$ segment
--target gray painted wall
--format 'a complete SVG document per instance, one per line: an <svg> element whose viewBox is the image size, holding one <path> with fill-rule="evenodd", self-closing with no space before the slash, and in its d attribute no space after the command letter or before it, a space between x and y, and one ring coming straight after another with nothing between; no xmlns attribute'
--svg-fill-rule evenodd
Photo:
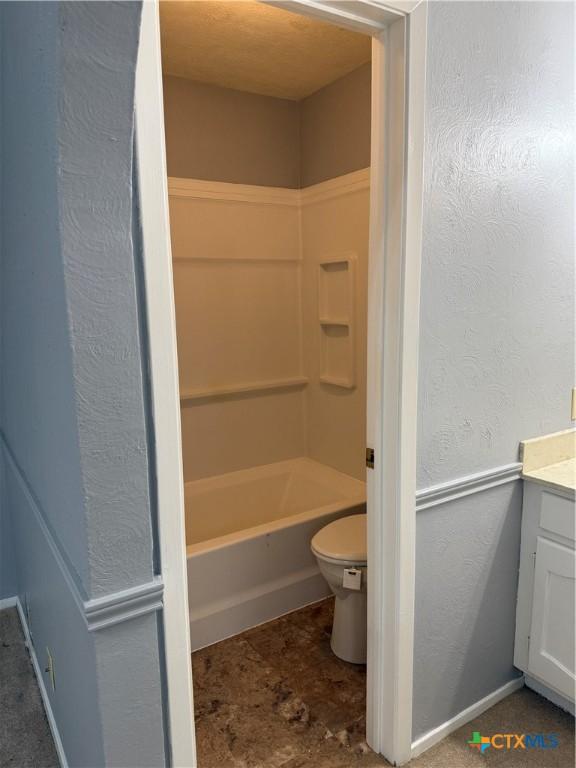
<svg viewBox="0 0 576 768"><path fill-rule="evenodd" d="M7 513L5 501L4 460L3 452L0 447L0 600L14 596L17 589L15 567L13 559L13 534L11 528L11 521ZM0 75L0 160L1 156L3 122L2 78ZM3 165L0 161L0 212L2 207L3 175ZM2 64L2 53L3 37L0 33L0 67ZM0 3L0 30L3 24L3 9ZM0 266L2 262L2 237L0 231ZM0 373L0 403L2 399L2 377ZM2 357L1 351L2 345L2 338L0 329L0 362ZM2 302L2 291L0 282L0 313Z"/></svg>
<svg viewBox="0 0 576 768"><path fill-rule="evenodd" d="M574 192L573 121L574 111L573 28L574 6L564 2L430 3L427 69L424 227L421 314L419 421L419 488L517 460L520 440L570 427L570 388L573 382L574 244L573 219Z"/></svg>
<svg viewBox="0 0 576 768"><path fill-rule="evenodd" d="M370 166L371 66L369 62L299 101L259 95L171 76L163 76L166 141L168 172L170 176L293 188L305 187Z"/></svg>
<svg viewBox="0 0 576 768"><path fill-rule="evenodd" d="M570 3L436 2L429 4L427 68L424 221L419 389L418 484L420 488L517 461L519 440L570 427L570 396L574 367L574 245L573 222L574 8ZM519 528L519 492L507 486L418 514L417 527L417 561L414 735L418 736L445 721L516 675L512 666Z"/></svg>
<svg viewBox="0 0 576 768"><path fill-rule="evenodd" d="M513 651L522 499L521 484L517 482L419 512L417 521L413 731L415 738L443 723L519 675L513 664Z"/></svg>
<svg viewBox="0 0 576 768"><path fill-rule="evenodd" d="M132 242L132 190L134 79L141 7L139 3L3 3L2 12L2 225L0 325L1 333L1 450L4 466L1 529L11 526L12 584L26 609L40 668L45 666L47 646L55 660L56 688L47 690L70 765L79 766L162 766L166 761L159 630L156 613L93 632L88 631L84 602L94 598L113 598L120 591L153 583L155 576L153 521L145 400L136 279L139 255Z"/></svg>
<svg viewBox="0 0 576 768"><path fill-rule="evenodd" d="M131 221L134 72L138 40L139 4L110 4L110 10L93 8L92 3L62 4L61 75L60 125L59 184L61 253L65 269L67 309L70 318L76 414L93 596L139 584L152 578L152 535L148 491L148 461Z"/></svg>
<svg viewBox="0 0 576 768"><path fill-rule="evenodd" d="M259 185L295 188L299 186L299 104L295 101L226 88L173 76L163 76L163 83L167 165L169 176Z"/></svg>
<svg viewBox="0 0 576 768"><path fill-rule="evenodd" d="M58 65L59 9L57 4L48 4L44 10L41 3L21 4L4 3L3 80L3 229L2 322L2 396L1 423L4 438L17 463L40 499L49 529L57 531L61 553L80 588L87 593L89 586L89 575L85 516L81 514L83 493L80 471L69 327L67 315L57 193L58 163ZM38 77L39 60L25 62L26 53L32 56L43 42L45 47L41 58L42 78Z"/></svg>
<svg viewBox="0 0 576 768"><path fill-rule="evenodd" d="M370 166L371 84L371 63L367 63L309 96L300 102L300 186L305 187Z"/></svg>

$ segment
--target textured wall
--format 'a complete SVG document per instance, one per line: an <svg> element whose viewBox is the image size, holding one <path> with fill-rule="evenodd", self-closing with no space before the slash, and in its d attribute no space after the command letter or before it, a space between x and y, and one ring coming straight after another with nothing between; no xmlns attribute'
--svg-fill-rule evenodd
<svg viewBox="0 0 576 768"><path fill-rule="evenodd" d="M150 509L148 495L148 468L131 218L134 72L138 38L139 5L112 4L108 11L90 3L62 4L61 79L59 176L60 232L71 332L76 407L93 595L141 583L152 576Z"/></svg>
<svg viewBox="0 0 576 768"><path fill-rule="evenodd" d="M2 399L0 403L1 451L4 468L4 510L9 531L13 566L12 595L18 594L24 606L41 670L47 665L46 648L50 648L54 658L58 695L46 686L70 765L103 765L94 647L68 582L74 585L79 594L86 595L91 586L75 407L71 349L59 229L58 170L60 18L59 3L2 3L2 111L4 115L2 154L2 241L0 287L0 310Z"/></svg>
<svg viewBox="0 0 576 768"><path fill-rule="evenodd" d="M300 126L300 186L305 187L370 166L371 77L371 64L368 63L328 85L300 102L301 109Z"/></svg>
<svg viewBox="0 0 576 768"><path fill-rule="evenodd" d="M2 241L0 323L2 392L0 406L1 447L5 473L2 511L8 514L17 593L27 609L34 646L43 670L48 646L55 663L56 688L46 687L70 766L161 766L165 760L160 651L157 616L153 615L94 633L87 630L84 602L91 597L115 597L118 591L150 583L154 576L154 561L148 449L136 280L138 256L132 244L132 178L134 79L141 9L139 3L4 3L2 6Z"/></svg>
<svg viewBox="0 0 576 768"><path fill-rule="evenodd" d="M418 513L416 552L417 557L415 621L413 735L419 736L439 725L486 696L519 674L513 665L513 656L522 498L521 483L513 483Z"/></svg>
<svg viewBox="0 0 576 768"><path fill-rule="evenodd" d="M419 387L418 483L421 488L516 461L521 439L568 427L574 358L573 313L573 223L574 7L568 3L436 2L429 4L427 68L424 220ZM417 514L416 628L413 735L418 736L442 723L515 676L512 662L521 502L518 487L505 486Z"/></svg>
<svg viewBox="0 0 576 768"><path fill-rule="evenodd" d="M574 188L573 128L574 106L573 47L573 5L566 3L511 3L430 3L427 73L424 219L419 386L419 487L517 460L519 440L570 427L570 389L573 380Z"/></svg>
<svg viewBox="0 0 576 768"><path fill-rule="evenodd" d="M4 3L3 70L3 192L1 310L2 360L0 375L2 382L1 424L4 437L15 460L39 499L49 528L59 531L60 550L81 589L87 591L90 583L85 519L82 513L83 495L78 445L69 325L67 315L61 247L57 190L58 166L58 90L60 86L58 36L59 13L57 4L31 3L27 5ZM43 47L41 58L36 51Z"/></svg>

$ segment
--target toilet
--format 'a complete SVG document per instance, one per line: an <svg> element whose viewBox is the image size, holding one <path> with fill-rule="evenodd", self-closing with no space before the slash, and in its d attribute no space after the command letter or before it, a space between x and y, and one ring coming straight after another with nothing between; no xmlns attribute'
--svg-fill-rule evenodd
<svg viewBox="0 0 576 768"><path fill-rule="evenodd" d="M367 551L366 513L341 518L329 524L316 533L311 542L311 549L317 559L320 570L335 596L334 616L331 640L331 647L336 656L348 662L359 664L366 664L367 622Z"/></svg>

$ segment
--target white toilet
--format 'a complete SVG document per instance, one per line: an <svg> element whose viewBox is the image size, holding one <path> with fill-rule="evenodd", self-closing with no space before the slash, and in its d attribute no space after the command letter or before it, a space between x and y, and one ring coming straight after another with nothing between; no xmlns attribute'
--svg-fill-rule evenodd
<svg viewBox="0 0 576 768"><path fill-rule="evenodd" d="M331 647L336 656L348 662L359 664L366 663L367 619L367 549L366 514L359 514L338 519L321 529L312 539L311 548L318 561L320 570L335 595L334 617L331 641Z"/></svg>

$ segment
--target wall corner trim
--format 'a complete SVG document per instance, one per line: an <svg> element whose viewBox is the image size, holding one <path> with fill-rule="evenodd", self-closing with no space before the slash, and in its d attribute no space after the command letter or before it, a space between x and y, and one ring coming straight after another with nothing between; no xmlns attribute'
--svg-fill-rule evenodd
<svg viewBox="0 0 576 768"><path fill-rule="evenodd" d="M164 586L161 578L157 577L149 582L101 597L88 600L84 602L84 616L89 632L106 628L139 616L162 609L163 605L163 592Z"/></svg>
<svg viewBox="0 0 576 768"><path fill-rule="evenodd" d="M525 686L524 676L520 674L518 678L513 679L465 709L449 720L416 739L412 744L411 760L415 758L441 741L456 730L480 715L517 690Z"/></svg>
<svg viewBox="0 0 576 768"><path fill-rule="evenodd" d="M417 491L416 496L416 511L420 511L456 500L469 495L485 491L492 488L521 479L522 464L518 463L512 463L445 482Z"/></svg>

